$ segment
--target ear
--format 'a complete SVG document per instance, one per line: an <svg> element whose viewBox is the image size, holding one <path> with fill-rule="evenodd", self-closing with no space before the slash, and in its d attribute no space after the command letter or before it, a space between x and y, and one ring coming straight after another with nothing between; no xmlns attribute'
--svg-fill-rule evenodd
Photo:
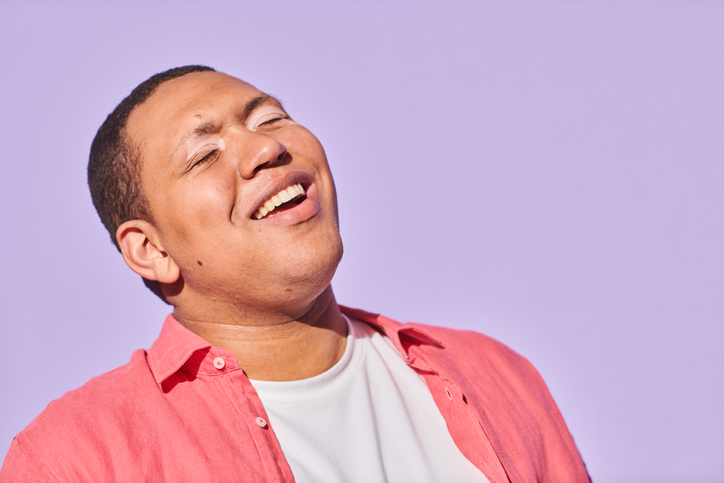
<svg viewBox="0 0 724 483"><path fill-rule="evenodd" d="M161 244L156 230L150 223L140 220L131 220L124 223L117 229L116 238L121 249L122 255L127 265L136 273L149 280L155 280L162 283L171 284L178 280L180 273L180 269Z"/></svg>

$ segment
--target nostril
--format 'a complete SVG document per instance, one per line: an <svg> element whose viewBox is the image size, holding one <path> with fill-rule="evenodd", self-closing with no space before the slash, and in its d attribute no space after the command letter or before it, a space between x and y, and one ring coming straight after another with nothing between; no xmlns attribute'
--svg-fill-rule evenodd
<svg viewBox="0 0 724 483"><path fill-rule="evenodd" d="M275 165L280 166L288 164L291 162L291 154L284 147L284 149L278 156Z"/></svg>

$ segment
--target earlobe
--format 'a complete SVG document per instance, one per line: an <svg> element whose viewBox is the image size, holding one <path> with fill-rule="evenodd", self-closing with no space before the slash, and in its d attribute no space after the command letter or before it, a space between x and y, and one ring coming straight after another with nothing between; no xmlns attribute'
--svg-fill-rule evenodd
<svg viewBox="0 0 724 483"><path fill-rule="evenodd" d="M126 264L136 273L149 280L155 280L162 283L171 284L178 280L180 273L178 266L160 244L156 230L150 223L142 220L131 220L124 223L117 229L116 237Z"/></svg>

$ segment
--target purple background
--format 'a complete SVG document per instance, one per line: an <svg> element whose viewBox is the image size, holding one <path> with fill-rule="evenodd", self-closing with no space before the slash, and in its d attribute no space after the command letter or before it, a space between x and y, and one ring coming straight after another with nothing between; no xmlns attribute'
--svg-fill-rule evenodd
<svg viewBox="0 0 724 483"><path fill-rule="evenodd" d="M162 69L200 62L240 77L281 98L296 119L311 129L325 145L337 182L346 254L333 284L340 302L402 319L478 330L500 339L529 358L544 374L596 482L724 482L724 327L724 3L689 1L675 2L465 2L441 4L424 2L287 2L124 2L2 4L0 8L0 135L2 139L0 182L0 320L0 453L5 453L13 436L51 401L92 377L125 363L134 349L151 345L168 311L123 264L94 213L84 178L91 138L107 114L138 83Z"/></svg>

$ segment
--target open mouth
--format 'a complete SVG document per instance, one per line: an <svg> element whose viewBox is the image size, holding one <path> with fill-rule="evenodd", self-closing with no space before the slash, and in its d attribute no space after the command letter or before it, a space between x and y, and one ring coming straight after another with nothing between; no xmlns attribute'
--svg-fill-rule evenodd
<svg viewBox="0 0 724 483"><path fill-rule="evenodd" d="M306 199L306 193L304 188L301 183L296 183L280 191L266 201L253 213L252 218L258 220L262 219L275 211L283 211L298 205Z"/></svg>

